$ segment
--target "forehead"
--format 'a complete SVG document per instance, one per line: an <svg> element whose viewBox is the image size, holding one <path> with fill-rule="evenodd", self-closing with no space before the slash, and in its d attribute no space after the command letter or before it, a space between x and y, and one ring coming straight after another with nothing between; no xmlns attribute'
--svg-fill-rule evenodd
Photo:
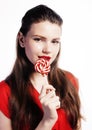
<svg viewBox="0 0 92 130"><path fill-rule="evenodd" d="M30 28L29 33L32 34L39 35L37 34L43 35L47 35L48 34L54 36L60 36L61 34L61 29L62 31L61 26L57 25L59 24L52 23L48 21L44 21L37 23L33 23Z"/></svg>

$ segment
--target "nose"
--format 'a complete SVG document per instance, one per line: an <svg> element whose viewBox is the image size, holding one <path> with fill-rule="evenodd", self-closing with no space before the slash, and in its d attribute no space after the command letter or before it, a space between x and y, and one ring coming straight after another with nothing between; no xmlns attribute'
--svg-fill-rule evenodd
<svg viewBox="0 0 92 130"><path fill-rule="evenodd" d="M51 43L49 42L45 42L43 47L42 52L47 54L51 53L51 48L52 50L51 46Z"/></svg>

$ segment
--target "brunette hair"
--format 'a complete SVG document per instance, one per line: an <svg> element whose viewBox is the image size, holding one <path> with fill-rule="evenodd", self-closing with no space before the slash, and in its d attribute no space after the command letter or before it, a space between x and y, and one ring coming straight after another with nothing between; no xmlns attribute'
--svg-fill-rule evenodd
<svg viewBox="0 0 92 130"><path fill-rule="evenodd" d="M37 126L38 124L41 120L43 115L40 109L39 108L35 103L32 98L32 87L30 87L31 90L29 94L29 87L31 84L29 78L34 70L34 65L30 62L26 56L25 51L25 49L20 46L18 38L17 39L17 57L15 63L15 64L11 73L6 79L6 81L9 85L11 89L10 105L9 106L11 113L12 126L13 130L18 130L22 129L22 125L23 126L29 125L29 129L34 130ZM59 69L58 66L58 59L60 54L60 50L56 58L52 64L51 66L51 70L48 77L49 83L50 83L56 88L56 92L58 96L59 94L61 101L61 108L65 110L67 114L68 120L70 124L70 125L73 129L74 130L78 130L78 125L80 121L81 117L80 110L80 102L78 94L74 86L70 83L63 70ZM39 5L27 11L23 18L22 19L22 24L20 29L19 32L23 32L22 33L25 37L26 35L33 23L38 23L47 20L52 23L56 24L60 26L62 25L63 21L62 19L58 14L48 7L44 5Z"/></svg>

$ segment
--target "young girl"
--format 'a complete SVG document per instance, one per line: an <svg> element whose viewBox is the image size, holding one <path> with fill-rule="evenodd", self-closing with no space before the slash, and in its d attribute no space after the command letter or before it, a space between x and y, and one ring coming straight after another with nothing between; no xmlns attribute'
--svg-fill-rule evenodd
<svg viewBox="0 0 92 130"><path fill-rule="evenodd" d="M0 82L0 130L79 130L81 120L80 107L80 102L78 94L78 83L76 77L71 73L62 69L58 68L58 61L60 53L61 47L61 39L60 41L63 20L58 14L48 7L44 5L39 5L29 10L24 16L22 20L22 24L17 36L17 57L12 71L10 75L4 80ZM46 67L43 71L40 69ZM49 70L46 70L47 66ZM45 74L44 70L46 71Z"/></svg>

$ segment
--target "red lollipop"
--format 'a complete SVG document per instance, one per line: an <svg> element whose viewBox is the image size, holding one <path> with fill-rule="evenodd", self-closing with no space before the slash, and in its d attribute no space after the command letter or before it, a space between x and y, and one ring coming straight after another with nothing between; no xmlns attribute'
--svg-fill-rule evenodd
<svg viewBox="0 0 92 130"><path fill-rule="evenodd" d="M46 60L42 58L41 58L39 59L38 59L35 65L35 71L41 73L44 77L44 75L48 75L48 74L50 71L50 65L48 61L49 60Z"/></svg>

